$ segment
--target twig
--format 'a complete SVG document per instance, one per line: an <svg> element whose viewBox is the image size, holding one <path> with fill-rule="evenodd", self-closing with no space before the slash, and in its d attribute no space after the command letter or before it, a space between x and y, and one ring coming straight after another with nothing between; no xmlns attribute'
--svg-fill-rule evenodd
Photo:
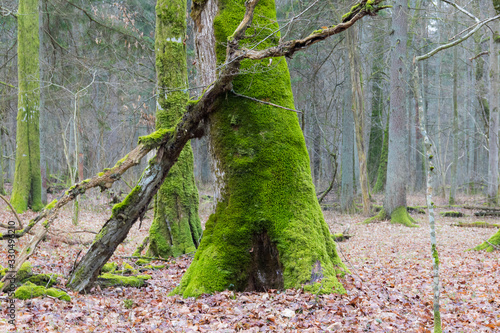
<svg viewBox="0 0 500 333"><path fill-rule="evenodd" d="M496 16L489 18L478 23L477 24L475 28L461 38L449 43L440 46L423 55L415 57L415 61L419 61L427 59L439 52L445 49L452 47L461 43L470 37L476 32L484 25L492 21L500 18L500 15L496 15Z"/></svg>
<svg viewBox="0 0 500 333"><path fill-rule="evenodd" d="M9 206L11 210L14 214L19 224L19 229L20 229L24 228L23 224L20 218L17 213L12 206L5 196L1 195L0 194L0 198L4 201L5 201L8 206ZM4 227L3 224L2 227ZM7 227L8 229L8 226Z"/></svg>
<svg viewBox="0 0 500 333"><path fill-rule="evenodd" d="M302 114L304 112L300 111L285 107L272 103L264 101L248 96L237 93L233 90L230 91L235 95L239 97L245 98L251 100L264 104L279 108L291 111Z"/></svg>
<svg viewBox="0 0 500 333"><path fill-rule="evenodd" d="M488 55L489 53L489 51L484 51L471 58L469 58L469 62L470 61L476 60L475 59L480 57L484 55Z"/></svg>
<svg viewBox="0 0 500 333"><path fill-rule="evenodd" d="M480 22L479 18L478 18L466 10L462 7L453 2L452 2L448 0L441 0L444 2L454 7L458 10L462 12L463 13L476 21L476 23L478 23Z"/></svg>

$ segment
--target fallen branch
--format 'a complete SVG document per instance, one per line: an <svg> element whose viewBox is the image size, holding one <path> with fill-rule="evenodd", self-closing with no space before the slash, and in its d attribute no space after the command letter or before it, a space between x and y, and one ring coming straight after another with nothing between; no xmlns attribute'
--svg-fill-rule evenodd
<svg viewBox="0 0 500 333"><path fill-rule="evenodd" d="M22 221L17 213L5 196L1 195L0 196L0 197L9 207L15 216L19 224L19 227L15 229L17 230L21 229L24 227ZM4 224L5 223L1 223L0 226L4 228L9 228L9 226Z"/></svg>
<svg viewBox="0 0 500 333"><path fill-rule="evenodd" d="M485 222L475 222L469 223L463 222L459 222L455 224L452 224L452 226L461 227L467 227L486 228L500 228L500 224L492 224Z"/></svg>

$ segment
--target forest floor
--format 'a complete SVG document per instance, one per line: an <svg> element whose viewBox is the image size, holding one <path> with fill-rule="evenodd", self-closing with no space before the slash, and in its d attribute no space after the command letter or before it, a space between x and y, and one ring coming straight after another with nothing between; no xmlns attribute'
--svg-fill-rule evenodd
<svg viewBox="0 0 500 333"><path fill-rule="evenodd" d="M359 215L344 215L331 210L323 212L332 232L342 232L349 226L350 239L338 244L338 251L351 273L340 279L348 293L344 295L316 295L305 293L301 290L269 291L265 293L254 293L226 291L193 299L167 295L177 285L192 260L192 254L169 260L166 268L148 272L152 277L145 288L94 288L90 293L82 295L69 291L71 301L67 302L48 297L16 302L18 332L290 332L321 332L326 331L349 332L432 332L432 316L431 261L427 215L413 214L422 227L412 228L382 222L365 225L357 225L365 218ZM441 312L445 332L500 332L500 276L499 251L491 253L466 251L488 239L497 229L454 227L455 222L496 221L492 218L475 218L470 210L453 208L469 215L462 218L443 218L437 215L437 235L440 260L441 294ZM64 244L61 239L68 239L67 231L84 229L98 231L110 213L109 199L95 192L81 201L80 224L74 228L71 223L71 212L69 208L64 209L53 227L59 235L52 235L50 240L43 242L30 260L36 273L55 273L67 276L79 252L85 253L87 246ZM147 234L152 216L151 209L142 223L134 226L124 244L119 246L111 260L118 263L133 262L128 258ZM0 332L17 331L7 323L6 296L1 296ZM5 223L14 218L3 202L0 206L0 221ZM201 212L202 220L206 220L212 208L212 202L202 199ZM0 247L0 264L7 266L7 245L2 243ZM410 205L424 205L424 195L409 197ZM458 203L479 204L480 198L460 197ZM93 240L93 234L73 234L76 240ZM22 215L25 222L35 215L30 211ZM19 248L28 241L22 239L16 244ZM65 290L63 278L58 287ZM437 212L450 209L441 207Z"/></svg>

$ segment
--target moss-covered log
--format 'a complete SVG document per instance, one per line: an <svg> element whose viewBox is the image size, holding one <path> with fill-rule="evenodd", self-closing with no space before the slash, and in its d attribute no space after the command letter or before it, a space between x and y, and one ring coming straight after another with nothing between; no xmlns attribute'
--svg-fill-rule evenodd
<svg viewBox="0 0 500 333"><path fill-rule="evenodd" d="M322 292L344 292L336 276L344 267L337 254L335 246L318 204L312 182L308 154L296 114L229 94L220 100L220 108L211 117L211 141L218 167L221 172L222 195L215 212L209 219L199 248L192 263L175 292L187 297L227 289L264 291L270 288L297 288L304 284L317 285L323 284ZM276 58L270 67L268 61L243 61L244 74L238 75L233 82L233 88L239 93L261 100L267 100L284 107L293 108L293 101L287 64L283 58ZM218 62L222 63L227 60L224 42L232 38L232 32L238 25L243 14L244 1L219 1L219 14L215 20ZM279 41L279 35L269 34L278 28L273 0L262 0L256 8L253 24L259 28L257 36L244 41L250 45L260 42L259 48L272 47Z"/></svg>
<svg viewBox="0 0 500 333"><path fill-rule="evenodd" d="M43 209L41 185L39 122L40 95L39 64L39 25L38 0L20 0L18 15L18 78L19 82L16 145L16 158L14 182L11 203L17 212L23 212L29 208L35 211Z"/></svg>
<svg viewBox="0 0 500 333"><path fill-rule="evenodd" d="M493 236L483 243L474 248L474 250L485 250L488 252L492 252L496 250L500 250L500 230L493 235Z"/></svg>
<svg viewBox="0 0 500 333"><path fill-rule="evenodd" d="M180 154L177 162L172 168L159 190L155 200L155 206L154 219L149 231L149 244L148 255L165 257L172 256L177 256L194 251L198 245L201 234L201 225L198 213L199 200L193 172L193 153L189 141ZM183 41L186 34L186 0L158 0L156 10L157 14L156 27L156 68L160 93L157 100L156 121L157 129L173 127L186 110L186 106L189 96L187 92L187 76L186 47Z"/></svg>

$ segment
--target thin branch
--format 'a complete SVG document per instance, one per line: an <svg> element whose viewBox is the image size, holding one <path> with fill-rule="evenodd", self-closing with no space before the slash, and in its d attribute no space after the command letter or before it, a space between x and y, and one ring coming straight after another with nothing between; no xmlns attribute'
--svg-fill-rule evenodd
<svg viewBox="0 0 500 333"><path fill-rule="evenodd" d="M11 88L16 89L17 89L17 87L5 82L1 81L0 80L0 84L2 84Z"/></svg>
<svg viewBox="0 0 500 333"><path fill-rule="evenodd" d="M480 19L475 16L466 10L462 7L451 1L447 0L441 0L444 2L454 7L458 10L476 21L476 23L480 23Z"/></svg>
<svg viewBox="0 0 500 333"><path fill-rule="evenodd" d="M475 28L461 38L447 44L442 45L429 52L428 53L414 58L414 62L419 61L427 59L431 57L437 53L445 49L452 47L461 43L469 38L483 26L488 23L492 21L500 18L500 14L496 16L492 17L482 21L481 23L477 24Z"/></svg>
<svg viewBox="0 0 500 333"><path fill-rule="evenodd" d="M254 101L264 104L279 108L291 111L298 113L302 113L304 112L300 111L285 107L272 103L264 101L248 96L237 93L233 90L230 91L236 96L248 99Z"/></svg>
<svg viewBox="0 0 500 333"><path fill-rule="evenodd" d="M15 210L5 196L1 195L0 194L0 198L4 201L5 201L7 205L8 205L15 216L19 224L19 229L25 228L24 227L22 221ZM3 225L1 226L5 228Z"/></svg>
<svg viewBox="0 0 500 333"><path fill-rule="evenodd" d="M489 51L484 51L478 54L473 57L469 58L469 61L472 61L484 55L488 55L489 53Z"/></svg>
<svg viewBox="0 0 500 333"><path fill-rule="evenodd" d="M308 36L302 39L294 40L285 42L273 47L268 48L264 50L258 50L243 48L237 52L238 57L259 60L266 58L284 56L291 58L295 52L305 49L316 43L324 40L333 35L341 33L353 25L358 20L367 15L374 15L379 11L389 7L387 6L377 6L384 0L376 0L367 7L367 0L363 0L354 6L352 11L348 13L348 16L344 17L342 22L325 29L315 31Z"/></svg>
<svg viewBox="0 0 500 333"><path fill-rule="evenodd" d="M89 19L91 21L103 27L126 36L132 37L133 38L140 43L141 43L141 46L145 46L150 51L155 51L146 45L148 44L142 39L135 36L131 34L120 30L111 26L105 24L99 21L92 16L88 11L81 7L68 0L65 0L67 3L83 12Z"/></svg>

